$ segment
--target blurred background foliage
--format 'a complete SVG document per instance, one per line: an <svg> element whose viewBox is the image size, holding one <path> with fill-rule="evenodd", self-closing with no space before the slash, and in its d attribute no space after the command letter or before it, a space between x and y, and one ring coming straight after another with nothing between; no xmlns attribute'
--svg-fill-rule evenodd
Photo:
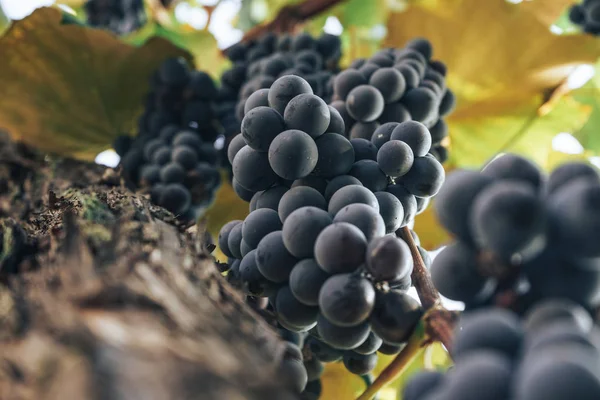
<svg viewBox="0 0 600 400"><path fill-rule="evenodd" d="M316 35L324 31L341 36L344 52L342 66L356 58L369 56L382 47L402 46L410 38L423 35L433 43L435 57L448 65L448 85L457 96L457 110L448 118L449 134L445 144L451 153L447 171L460 167L478 167L499 153L510 151L526 155L548 169L568 159L586 160L600 167L600 38L581 33L566 17L566 11L575 0L345 0L296 27ZM5 93L0 99L0 129L47 151L88 159L109 148L114 138L123 132L134 134L135 120L142 110L142 99L147 90L148 78L159 61L167 55L182 55L194 60L196 68L208 71L216 80L229 64L221 51L242 38L244 32L273 20L283 8L304 0L145 0L147 22L140 29L121 37L85 26L84 0L0 0L0 61L0 77ZM238 199L228 185L223 185L207 215L210 230L215 234L225 221L244 218L248 211L247 204ZM324 381L324 399L349 399L364 390L364 381L335 366L328 367ZM425 249L433 250L444 244L448 238L435 219L430 209L416 218L415 228ZM444 352L437 348L416 360L409 370L423 367L436 368L449 364ZM396 392L393 388L380 394L380 399L396 399ZM35 7L44 5L53 7L38 10L26 17ZM15 19L11 27L8 16Z"/></svg>

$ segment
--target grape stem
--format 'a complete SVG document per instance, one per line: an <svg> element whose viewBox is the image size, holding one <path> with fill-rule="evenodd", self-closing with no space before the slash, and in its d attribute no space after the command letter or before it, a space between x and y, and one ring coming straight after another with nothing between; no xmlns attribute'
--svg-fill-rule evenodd
<svg viewBox="0 0 600 400"><path fill-rule="evenodd" d="M277 16L269 23L257 26L247 31L241 41L246 42L256 39L268 32L282 33L292 31L296 26L304 21L313 17L325 11L343 0L306 0L300 3L282 7ZM226 54L227 49L223 50Z"/></svg>
<svg viewBox="0 0 600 400"><path fill-rule="evenodd" d="M424 331L421 329L415 329L408 341L406 345L396 357L381 373L377 378L356 400L372 400L383 387L394 380L404 372L408 366L424 349L429 342L424 336Z"/></svg>

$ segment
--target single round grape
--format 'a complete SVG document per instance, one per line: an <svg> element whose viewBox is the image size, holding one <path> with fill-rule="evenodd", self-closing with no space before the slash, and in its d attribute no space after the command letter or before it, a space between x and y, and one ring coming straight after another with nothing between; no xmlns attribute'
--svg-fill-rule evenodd
<svg viewBox="0 0 600 400"><path fill-rule="evenodd" d="M347 69L338 74L335 79L334 84L334 94L338 96L340 99L345 100L350 92L355 88L361 85L367 84L367 81L362 73L356 70L351 69Z"/></svg>
<svg viewBox="0 0 600 400"><path fill-rule="evenodd" d="M402 62L394 65L394 69L398 70L403 76L405 80L406 84L406 90L413 89L418 87L420 80L420 76L418 70L411 65Z"/></svg>
<svg viewBox="0 0 600 400"><path fill-rule="evenodd" d="M365 187L373 192L384 190L386 187L388 182L387 177L383 171L379 167L377 162L370 160L359 160L353 164L348 174L357 178L363 185Z"/></svg>
<svg viewBox="0 0 600 400"><path fill-rule="evenodd" d="M405 385L402 392L402 400L418 400L427 398L426 396L442 385L444 381L444 373L437 371L420 371L412 376Z"/></svg>
<svg viewBox="0 0 600 400"><path fill-rule="evenodd" d="M348 371L354 374L359 375L365 375L373 371L376 366L378 361L378 355L374 352L367 355L362 354L352 351L346 351L343 357L343 361L344 365Z"/></svg>
<svg viewBox="0 0 600 400"><path fill-rule="evenodd" d="M182 215L188 210L191 204L191 196L189 190L179 183L170 183L165 186L160 199L160 205L176 215Z"/></svg>
<svg viewBox="0 0 600 400"><path fill-rule="evenodd" d="M166 185L161 183L156 183L151 187L150 191L150 195L151 201L155 204L160 205L160 200L163 193L166 187Z"/></svg>
<svg viewBox="0 0 600 400"><path fill-rule="evenodd" d="M350 139L350 141L354 149L355 161L366 160L370 160L377 161L377 156L378 148L369 140L361 138Z"/></svg>
<svg viewBox="0 0 600 400"><path fill-rule="evenodd" d="M515 180L530 184L536 191L540 190L544 183L544 178L542 173L538 167L530 161L518 155L508 153L493 159L482 169L481 174L495 179L510 180Z"/></svg>
<svg viewBox="0 0 600 400"><path fill-rule="evenodd" d="M395 59L396 63L400 62L407 59L413 59L423 64L427 64L427 59L418 51L414 49L410 48L404 48L396 50L395 55Z"/></svg>
<svg viewBox="0 0 600 400"><path fill-rule="evenodd" d="M318 150L314 140L307 133L297 130L288 130L281 133L274 139L269 148L268 159L271 167L277 175L284 179L293 180L307 176L312 172L318 161ZM256 174L260 170L253 169L252 173Z"/></svg>
<svg viewBox="0 0 600 400"><path fill-rule="evenodd" d="M428 89L420 87L408 90L401 100L402 103L407 109L413 119L419 122L425 123L430 120L436 118L438 113L439 101L434 92Z"/></svg>
<svg viewBox="0 0 600 400"><path fill-rule="evenodd" d="M594 179L577 179L566 185L550 198L549 205L553 229L562 249L567 253L580 257L588 257L592 258L600 256L600 246L598 246L597 235L600 230L600 183Z"/></svg>
<svg viewBox="0 0 600 400"><path fill-rule="evenodd" d="M346 99L346 108L351 117L358 121L365 122L369 122L377 120L383 111L385 103L383 96L375 87L368 85L360 85L351 90Z"/></svg>
<svg viewBox="0 0 600 400"><path fill-rule="evenodd" d="M547 184L547 191L549 194L553 194L559 189L577 179L584 179L597 182L600 182L600 172L594 166L581 162L570 162L561 165L554 169L550 175Z"/></svg>
<svg viewBox="0 0 600 400"><path fill-rule="evenodd" d="M454 94L450 89L446 89L440 103L438 110L440 117L444 117L448 115L453 112L456 107L456 99Z"/></svg>
<svg viewBox="0 0 600 400"><path fill-rule="evenodd" d="M204 144L201 139L197 133L192 131L183 131L176 134L173 139L173 146L187 146L197 150Z"/></svg>
<svg viewBox="0 0 600 400"><path fill-rule="evenodd" d="M476 254L466 245L461 242L457 242L447 246L437 255L432 264L431 269L431 275L433 283L442 295L452 300L467 302L472 302L481 293L484 288L487 280L477 272L477 265Z"/></svg>
<svg viewBox="0 0 600 400"><path fill-rule="evenodd" d="M346 108L345 102L340 100L336 100L331 103L330 106L337 110L344 122L345 131L343 135L347 137L350 130L355 121L349 114Z"/></svg>
<svg viewBox="0 0 600 400"><path fill-rule="evenodd" d="M234 257L234 256L229 249L228 244L229 235L232 229L237 225L241 224L243 222L240 220L233 220L224 225L221 229L218 236L218 244L221 251L228 257Z"/></svg>
<svg viewBox="0 0 600 400"><path fill-rule="evenodd" d="M274 231L264 236L259 243L256 249L256 263L261 274L271 281L278 283L284 282L288 280L291 270L299 260L293 257L285 247L281 231Z"/></svg>
<svg viewBox="0 0 600 400"><path fill-rule="evenodd" d="M456 170L449 175L436 197L437 201L434 204L434 209L437 217L441 224L448 230L462 240L468 243L473 243L469 222L470 214L476 197L480 193L493 182L492 178L483 175L476 171L462 170Z"/></svg>
<svg viewBox="0 0 600 400"><path fill-rule="evenodd" d="M301 360L300 361L294 360L288 360L284 359L278 366L277 371L277 378L281 385L295 393L302 393L306 387L308 378L307 376L307 372Z"/></svg>
<svg viewBox="0 0 600 400"><path fill-rule="evenodd" d="M478 400L482 399L491 400L503 400L509 398L509 394L511 386L511 379L513 375L513 368L509 359L497 353L483 351L471 355L460 362L453 369L452 374L448 376L442 388L443 390L441 398L468 400ZM526 399L533 399L531 396ZM473 383L476 378L476 384Z"/></svg>
<svg viewBox="0 0 600 400"><path fill-rule="evenodd" d="M292 325L300 327L307 327L313 324L317 319L318 307L304 305L296 299L288 286L283 286L277 293L275 310L276 309L278 318Z"/></svg>
<svg viewBox="0 0 600 400"><path fill-rule="evenodd" d="M331 274L350 272L355 271L364 261L367 245L367 241L365 235L355 226L351 224L343 222L338 222L330 225L323 229L316 240L314 250L315 258L318 264L327 272Z"/></svg>
<svg viewBox="0 0 600 400"><path fill-rule="evenodd" d="M236 181L235 176L232 180L232 186L236 194L243 200L249 203L256 192L255 191L251 191L245 188Z"/></svg>
<svg viewBox="0 0 600 400"><path fill-rule="evenodd" d="M392 235L379 237L370 242L366 254L366 266L368 271L373 277L374 281L395 281L400 280L411 274L413 269L413 259L408 245L402 240Z"/></svg>
<svg viewBox="0 0 600 400"><path fill-rule="evenodd" d="M417 215L421 214L422 213L426 210L431 200L431 197L424 198L420 197L418 197L416 198L417 202Z"/></svg>
<svg viewBox="0 0 600 400"><path fill-rule="evenodd" d="M389 67L393 65L394 63L394 55L385 49L382 50L374 54L368 61L377 65L382 69L385 67Z"/></svg>
<svg viewBox="0 0 600 400"><path fill-rule="evenodd" d="M361 230L369 243L374 238L380 237L385 235L385 223L378 211L374 208L368 205L360 203L352 204L346 206L336 213L333 222L346 222L355 226Z"/></svg>
<svg viewBox="0 0 600 400"><path fill-rule="evenodd" d="M230 231L227 240L227 247L230 253L234 258L239 259L243 258L241 251L242 231L242 222L232 227Z"/></svg>
<svg viewBox="0 0 600 400"><path fill-rule="evenodd" d="M428 153L431 148L432 140L430 132L425 125L417 121L406 121L397 125L393 131L390 138L393 140L403 141L410 146L413 152L416 157L423 157Z"/></svg>
<svg viewBox="0 0 600 400"><path fill-rule="evenodd" d="M413 165L409 172L400 178L400 183L413 194L418 197L431 197L438 193L444 182L445 176L445 172L443 166L433 157L425 156L427 157L415 157Z"/></svg>
<svg viewBox="0 0 600 400"><path fill-rule="evenodd" d="M185 170L189 170L195 167L198 162L198 156L196 151L188 146L181 145L173 147L171 158L172 160L182 166Z"/></svg>
<svg viewBox="0 0 600 400"><path fill-rule="evenodd" d="M540 241L544 239L546 231L546 216L543 202L529 184L512 181L500 181L487 186L475 198L470 214L471 229L475 242L484 248L489 249L504 257L510 257L514 254L521 253L531 254L531 252L540 250Z"/></svg>
<svg viewBox="0 0 600 400"><path fill-rule="evenodd" d="M278 214L283 224L288 216L294 211L302 207L311 206L321 209L326 210L327 206L327 203L323 195L313 188L305 186L300 186L289 189L281 198L278 208Z"/></svg>
<svg viewBox="0 0 600 400"><path fill-rule="evenodd" d="M375 304L375 290L372 285L367 279L355 274L344 273L332 276L325 282L321 288L319 295L319 309L323 316L332 323L338 326L345 327L355 326L367 320Z"/></svg>
<svg viewBox="0 0 600 400"><path fill-rule="evenodd" d="M326 363L337 361L341 359L343 355L342 351L334 348L328 344L324 342L313 336L309 336L306 341L306 345L313 355L319 360Z"/></svg>
<svg viewBox="0 0 600 400"><path fill-rule="evenodd" d="M365 187L360 185L356 185L352 184L352 185L343 186L333 194L329 202L328 209L329 213L334 216L343 208L348 205L355 203L363 203L375 208L378 212L379 208L379 205L375 196L372 191Z"/></svg>
<svg viewBox="0 0 600 400"><path fill-rule="evenodd" d="M408 173L412 166L414 161L414 155L410 146L405 142L398 140L392 140L382 145L377 154L377 163L380 169L388 176L395 178L402 176Z"/></svg>
<svg viewBox="0 0 600 400"><path fill-rule="evenodd" d="M396 231L401 227L404 219L404 209L399 199L391 193L382 191L379 191L374 193L379 205L379 212L384 221L386 234L394 233Z"/></svg>
<svg viewBox="0 0 600 400"><path fill-rule="evenodd" d="M283 226L283 238L285 246L291 254L298 258L309 258L313 257L315 244L317 238L323 229L332 223L332 217L325 211L315 207L303 207L289 214Z"/></svg>
<svg viewBox="0 0 600 400"><path fill-rule="evenodd" d="M357 347L353 349L353 352L360 354L366 355L371 354L375 352L379 349L383 342L381 338L371 331L368 336L366 340Z"/></svg>
<svg viewBox="0 0 600 400"><path fill-rule="evenodd" d="M405 48L412 49L416 50L424 56L426 60L431 59L433 51L432 45L427 39L423 38L416 38L409 41L405 46Z"/></svg>
<svg viewBox="0 0 600 400"><path fill-rule="evenodd" d="M338 110L330 105L327 105L330 113L330 121L329 125L326 130L327 133L336 133L344 136L346 129L345 122L342 116Z"/></svg>
<svg viewBox="0 0 600 400"><path fill-rule="evenodd" d="M286 107L291 100L298 95L307 93L309 94L313 94L313 90L307 81L300 77L295 75L284 75L275 81L269 90L268 99L270 107L274 109L282 115L283 115Z"/></svg>
<svg viewBox="0 0 600 400"><path fill-rule="evenodd" d="M233 138L230 142L227 149L227 156L230 163L231 164L232 164L236 154L246 145L245 139L244 139L242 134L240 133L233 137Z"/></svg>
<svg viewBox="0 0 600 400"><path fill-rule="evenodd" d="M348 175L341 175L334 178L328 182L325 191L325 198L328 202L330 200L334 193L344 186L353 185L358 185L363 186L355 177Z"/></svg>
<svg viewBox="0 0 600 400"><path fill-rule="evenodd" d="M387 185L386 191L390 193L396 197L401 203L403 207L404 211L404 218L401 226L405 226L411 221L413 220L416 215L417 209L417 204L415 196L408 191L404 186L400 185Z"/></svg>
<svg viewBox="0 0 600 400"><path fill-rule="evenodd" d="M269 88L264 88L253 92L246 100L244 104L244 116L250 111L258 107L269 107L268 98Z"/></svg>
<svg viewBox="0 0 600 400"><path fill-rule="evenodd" d="M284 186L274 186L266 190L257 193L258 196L256 200L256 209L264 208L268 208L273 210L278 211L279 204L282 197L288 190L288 188Z"/></svg>
<svg viewBox="0 0 600 400"><path fill-rule="evenodd" d="M369 84L373 86L380 91L383 96L385 103L390 103L398 101L404 94L406 87L406 82L403 75L400 72L393 68L381 68L372 74L369 80Z"/></svg>
<svg viewBox="0 0 600 400"><path fill-rule="evenodd" d="M496 351L509 358L515 358L519 353L524 334L519 320L516 315L509 311L497 308L485 308L468 312L463 314L456 329L452 349L452 358L458 362L468 355L484 350Z"/></svg>
<svg viewBox="0 0 600 400"><path fill-rule="evenodd" d="M175 162L170 162L161 168L160 172L160 176L161 182L168 184L175 183L183 183L185 179L186 174L184 169L179 163Z"/></svg>
<svg viewBox="0 0 600 400"><path fill-rule="evenodd" d="M361 66L358 70L364 77L368 82L374 73L380 69L380 66L372 62L368 62Z"/></svg>
<svg viewBox="0 0 600 400"><path fill-rule="evenodd" d="M567 323L572 326L579 328L583 332L590 332L593 325L593 321L589 313L580 305L568 299L549 299L536 304L528 310L525 316L524 327L528 333L533 333L541 331L551 325L558 323Z"/></svg>
<svg viewBox="0 0 600 400"><path fill-rule="evenodd" d="M260 106L249 111L243 119L241 125L241 132L248 146L257 151L263 152L267 152L271 143L279 133L285 130L285 124L284 120L280 114L270 107Z"/></svg>
<svg viewBox="0 0 600 400"><path fill-rule="evenodd" d="M253 248L256 248L261 240L269 233L282 229L282 224L276 211L266 208L262 208L254 211L247 216L242 225L242 231L243 237L247 244Z"/></svg>
<svg viewBox="0 0 600 400"><path fill-rule="evenodd" d="M354 123L350 130L349 135L350 139L360 138L364 139L371 140L375 131L380 127L380 123L376 121L370 122L358 122Z"/></svg>
<svg viewBox="0 0 600 400"><path fill-rule="evenodd" d="M384 124L389 122L393 122L400 123L406 121L411 120L411 115L403 104L399 103L392 103L386 104L383 111L378 120L379 123Z"/></svg>
<svg viewBox="0 0 600 400"><path fill-rule="evenodd" d="M409 337L423 314L423 311L418 301L405 292L392 290L386 293L377 293L375 306L369 320L373 331L387 343L398 344L404 343Z"/></svg>
<svg viewBox="0 0 600 400"><path fill-rule="evenodd" d="M355 160L354 149L350 141L341 135L333 133L326 133L315 140L318 151L318 159L313 171L314 174L325 178L331 178L348 173Z"/></svg>
<svg viewBox="0 0 600 400"><path fill-rule="evenodd" d="M171 160L171 147L165 145L155 150L152 156L151 162L156 165L163 166L170 162ZM132 152L127 153L131 155Z"/></svg>
<svg viewBox="0 0 600 400"><path fill-rule="evenodd" d="M445 121L441 117L430 129L429 127L429 132L431 136L432 144L437 144L441 142L445 138L448 136L448 127Z"/></svg>
<svg viewBox="0 0 600 400"><path fill-rule="evenodd" d="M307 176L293 181L290 188L294 188L300 186L305 186L310 187L318 191L319 193L324 194L325 189L327 185L327 181L325 178L313 175L309 175Z"/></svg>
<svg viewBox="0 0 600 400"><path fill-rule="evenodd" d="M325 133L330 123L331 118L329 109L326 103L319 97L311 93L306 93L298 95L289 101L283 114L286 126L290 129L295 129L300 130L310 135L311 137L316 138Z"/></svg>
<svg viewBox="0 0 600 400"><path fill-rule="evenodd" d="M268 296L269 294L273 293L276 287L275 284L267 280L260 272L256 263L256 250L251 250L242 258L239 268L240 279L244 292L247 294L260 297Z"/></svg>
<svg viewBox="0 0 600 400"><path fill-rule="evenodd" d="M336 349L345 350L349 350L357 347L366 340L370 332L369 324L365 322L359 325L351 327L340 327L335 325L330 322L321 314L319 314L317 320L317 329L320 336L323 341Z"/></svg>
<svg viewBox="0 0 600 400"><path fill-rule="evenodd" d="M140 184L143 186L151 186L155 184L160 182L160 173L161 169L158 165L150 164L142 166L140 176Z"/></svg>
<svg viewBox="0 0 600 400"><path fill-rule="evenodd" d="M316 380L320 378L324 371L324 364L315 357L313 357L308 359L304 359L303 363L307 373L308 381L312 381Z"/></svg>
<svg viewBox="0 0 600 400"><path fill-rule="evenodd" d="M246 189L254 192L267 189L277 182L277 176L271 169L267 155L254 150L248 146L244 146L236 155L233 161L232 167L234 176L237 182Z"/></svg>
<svg viewBox="0 0 600 400"><path fill-rule="evenodd" d="M399 124L396 122L389 122L382 125L376 129L371 138L372 143L379 149L382 145L390 140L393 131Z"/></svg>
<svg viewBox="0 0 600 400"><path fill-rule="evenodd" d="M305 259L298 262L293 268L289 277L289 285L292 292L298 301L306 305L313 306L317 306L319 303L319 292L321 288L330 275L320 268L314 259Z"/></svg>

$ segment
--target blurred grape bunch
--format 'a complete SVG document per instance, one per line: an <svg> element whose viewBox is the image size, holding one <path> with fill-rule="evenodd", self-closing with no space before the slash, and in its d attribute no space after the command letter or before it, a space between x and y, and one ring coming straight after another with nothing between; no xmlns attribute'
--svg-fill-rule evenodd
<svg viewBox="0 0 600 400"><path fill-rule="evenodd" d="M580 4L573 4L569 10L569 20L574 24L580 27L585 32L596 36L600 36L600 0L585 0Z"/></svg>
<svg viewBox="0 0 600 400"><path fill-rule="evenodd" d="M118 35L124 35L132 32L140 28L146 23L147 19L144 4L144 0L88 0L84 6L86 12L88 25L95 27L108 29Z"/></svg>

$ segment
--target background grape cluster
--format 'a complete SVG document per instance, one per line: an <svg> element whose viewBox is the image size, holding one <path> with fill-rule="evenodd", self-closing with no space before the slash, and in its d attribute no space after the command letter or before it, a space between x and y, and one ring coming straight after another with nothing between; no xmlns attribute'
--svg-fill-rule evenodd
<svg viewBox="0 0 600 400"><path fill-rule="evenodd" d="M435 203L435 208L440 221L458 239L438 254L433 263L431 271L434 284L443 296L465 302L467 310L490 304L508 303L510 307L521 313L539 301L555 297L567 298L590 310L600 305L600 248L597 237L600 227L600 178L595 168L585 163L566 163L557 168L547 177L532 163L517 155L505 154L488 163L482 171L461 170L450 174Z"/></svg>
<svg viewBox="0 0 600 400"><path fill-rule="evenodd" d="M596 35L600 35L600 0L585 0L580 4L574 4L569 11L569 20L573 23L581 27L584 32Z"/></svg>
<svg viewBox="0 0 600 400"><path fill-rule="evenodd" d="M245 100L240 134L233 138L228 148L228 155L233 171L232 185L240 197L249 203L250 213L244 221L231 221L221 229L218 246L228 258L228 279L244 291L253 305L273 313L284 337L296 345L304 345L303 368L286 366L290 387L301 393L307 386L314 395L324 363L341 360L351 373L367 375L377 364L377 351L392 354L400 350L423 313L420 303L405 292L411 287L412 257L408 245L395 234L427 206L428 199L436 194L444 181L444 168L431 153L433 139L429 129L420 121L387 122L376 129L368 140L362 137L348 140L345 120L339 111L315 94L309 82L296 75L285 75L274 81L270 88L257 90ZM384 97L374 85L362 84L344 102L352 112L375 114L376 120L384 107L373 113L372 102L361 99L361 90ZM405 50L386 50L386 57L391 60ZM439 98L431 114L438 118ZM429 260L428 254L420 248L424 259Z"/></svg>
<svg viewBox="0 0 600 400"><path fill-rule="evenodd" d="M518 400L562 400L566 399L591 400L600 398L600 332L586 310L570 300L558 298L543 301L531 308L523 318L510 311L495 307L484 308L464 314L455 333L452 354L455 365L448 373L433 371L420 372L409 381L403 390L403 400L503 400L508 398Z"/></svg>
<svg viewBox="0 0 600 400"><path fill-rule="evenodd" d="M201 71L192 70L184 59L167 59L153 77L151 83L152 90L147 96L145 110L139 121L139 132L135 139L128 136L121 136L114 142L114 148L121 157L121 167L124 178L135 188L144 188L148 190L154 203L163 207L185 220L193 219L196 212L211 202L221 180L219 169L219 155L213 144L219 133L218 122L213 110L217 95L217 88L209 75Z"/></svg>
<svg viewBox="0 0 600 400"><path fill-rule="evenodd" d="M318 38L313 38L309 33L303 33L293 36L285 34L279 36L272 33L267 33L255 41L241 42L228 49L226 54L233 64L231 68L223 73L219 93L220 102L218 107L220 119L225 130L225 135L229 138L240 132L240 124L243 118L243 109L246 99L253 93L262 89L268 89L276 79L284 75L292 74L300 76L309 82L314 93L328 102L331 96L331 81L333 74L339 71L338 63L342 55L341 43L338 36L328 34L324 34Z"/></svg>
<svg viewBox="0 0 600 400"><path fill-rule="evenodd" d="M144 6L144 0L88 0L84 6L87 17L87 21L90 26L107 29L119 35L130 33L140 28L145 24L147 19Z"/></svg>
<svg viewBox="0 0 600 400"><path fill-rule="evenodd" d="M448 128L443 118L455 109L455 98L453 92L447 88L445 83L446 67L441 61L431 59L433 52L431 44L425 39L418 38L411 41L402 49L383 49L368 59L356 59L349 68L336 76L333 85L334 94L332 106L338 110L344 119L346 127L346 136L352 139L361 138L379 144L389 139L390 126L385 124L414 120L423 123L430 131L432 142L432 148L428 150L443 163L447 158L447 150L440 144L448 134Z"/></svg>

